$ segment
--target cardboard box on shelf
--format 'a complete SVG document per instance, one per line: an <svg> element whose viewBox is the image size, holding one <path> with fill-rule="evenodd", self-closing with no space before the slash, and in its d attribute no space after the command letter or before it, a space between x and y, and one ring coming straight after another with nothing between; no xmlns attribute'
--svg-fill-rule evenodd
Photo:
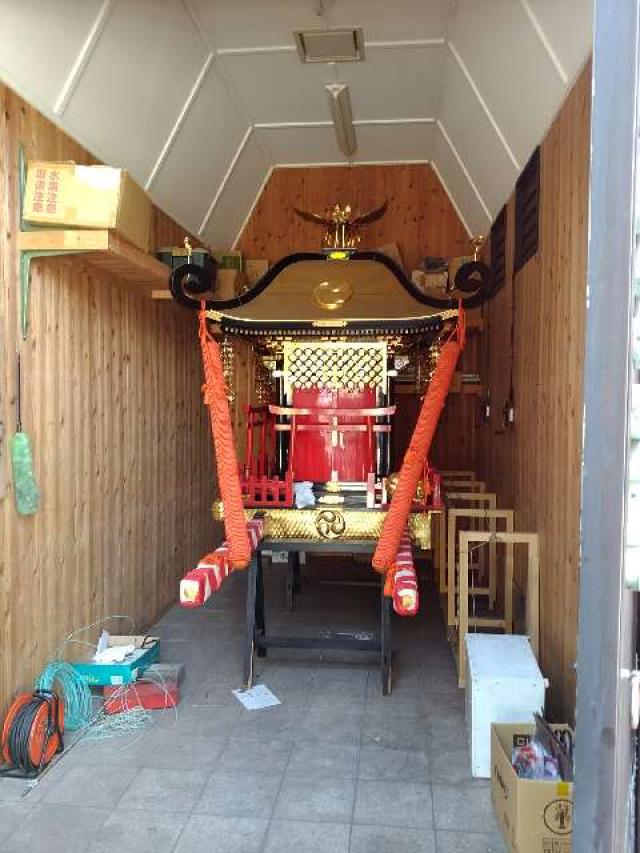
<svg viewBox="0 0 640 853"><path fill-rule="evenodd" d="M151 243L152 217L152 205L150 199L125 170L104 166L86 166L68 162L30 161L28 165L23 205L23 220L33 225L86 229L113 229L126 240L145 252L149 251Z"/></svg>
<svg viewBox="0 0 640 853"><path fill-rule="evenodd" d="M446 271L428 272L418 269L414 269L411 274L412 282L425 294L433 293L440 299L445 295L448 282L448 275Z"/></svg>
<svg viewBox="0 0 640 853"><path fill-rule="evenodd" d="M510 853L572 853L573 782L524 779L518 777L511 763L512 748L527 742L532 738L535 731L534 724L493 724L491 738L491 762L492 768L491 793L494 811ZM552 730L568 730L568 726L551 725Z"/></svg>
<svg viewBox="0 0 640 853"><path fill-rule="evenodd" d="M231 269L241 271L243 268L243 256L241 251L228 249L218 249L213 250L212 254L218 265L219 269Z"/></svg>
<svg viewBox="0 0 640 853"><path fill-rule="evenodd" d="M109 635L108 642L109 647L134 645L134 650L122 662L99 662L94 659L94 649L87 647L87 652L84 658L72 662L72 665L90 686L118 686L133 682L152 664L159 660L159 638L140 635Z"/></svg>

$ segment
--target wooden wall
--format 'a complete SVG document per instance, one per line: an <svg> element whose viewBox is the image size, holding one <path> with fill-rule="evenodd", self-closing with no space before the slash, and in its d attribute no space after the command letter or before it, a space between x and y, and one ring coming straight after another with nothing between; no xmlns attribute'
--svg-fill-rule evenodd
<svg viewBox="0 0 640 853"><path fill-rule="evenodd" d="M573 719L575 707L575 668L578 616L580 488L582 440L584 328L585 324L591 70L587 65L543 141L541 153L541 207L539 251L514 278L513 274L514 198L509 199L507 214L507 283L486 309L478 363L482 379L491 391L492 415L489 424L473 426L477 412L467 412L466 421L451 416L459 401L451 399L440 428L438 448L441 467L474 467L498 494L500 506L516 508L516 529L539 532L541 552L541 668L551 682L547 703L557 719ZM516 418L514 426L504 430L501 411L509 390L512 358L511 347L512 321L514 330L513 373Z"/></svg>
<svg viewBox="0 0 640 853"><path fill-rule="evenodd" d="M390 242L399 244L406 270L414 269L425 256L451 257L470 253L470 239L431 166L416 164L280 168L274 170L238 242L238 246L249 258L267 258L271 263L292 252L319 250L323 229L300 219L293 211L294 207L323 214L326 208L338 202L351 204L353 210L363 213L382 204L385 199L389 199L389 209L382 219L362 230L362 248L373 249Z"/></svg>
<svg viewBox="0 0 640 853"><path fill-rule="evenodd" d="M0 714L14 690L26 687L69 631L110 614L130 614L142 629L176 598L178 577L214 540L210 511L214 481L208 423L200 392L202 374L194 316L170 302L154 302L133 287L85 268L80 260L46 259L33 263L29 335L24 343L17 334L18 290L16 236L19 227L17 185L18 144L22 141L28 158L91 160L87 153L6 88L0 87L0 269L0 417L8 435L15 429L15 352L21 351L23 380L22 423L33 440L36 473L42 495L40 511L29 519L17 516L12 492L7 444L3 443L0 465L7 492L0 499ZM155 219L156 246L181 241L183 232L158 210Z"/></svg>

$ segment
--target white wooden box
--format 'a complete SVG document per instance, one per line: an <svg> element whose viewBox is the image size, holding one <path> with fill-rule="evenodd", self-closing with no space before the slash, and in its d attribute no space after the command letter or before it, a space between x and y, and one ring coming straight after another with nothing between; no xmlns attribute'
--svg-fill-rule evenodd
<svg viewBox="0 0 640 853"><path fill-rule="evenodd" d="M546 682L541 673L527 637L518 635L504 635L473 633L466 636L466 717L469 736L471 771L474 777L491 778L491 723L533 723L533 712L544 710Z"/></svg>

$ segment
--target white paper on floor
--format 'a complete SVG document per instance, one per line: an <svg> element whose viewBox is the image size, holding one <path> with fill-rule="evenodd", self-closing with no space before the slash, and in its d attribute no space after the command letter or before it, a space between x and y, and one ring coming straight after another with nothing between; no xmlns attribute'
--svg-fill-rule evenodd
<svg viewBox="0 0 640 853"><path fill-rule="evenodd" d="M231 691L247 710L257 710L281 704L281 702L269 688L262 684L258 684L249 689L236 689Z"/></svg>

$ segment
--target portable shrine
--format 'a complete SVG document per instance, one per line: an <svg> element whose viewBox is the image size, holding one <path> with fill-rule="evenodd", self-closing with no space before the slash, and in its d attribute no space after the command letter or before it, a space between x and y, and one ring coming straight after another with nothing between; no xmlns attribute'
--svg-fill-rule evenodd
<svg viewBox="0 0 640 853"><path fill-rule="evenodd" d="M447 299L422 292L386 253L357 250L359 225L384 215L386 204L368 214L353 217L349 206L337 205L323 217L296 211L326 227L322 252L294 254L281 259L251 288L229 300L216 299L214 278L191 262L176 268L170 277L173 298L199 313L199 331L205 374L204 395L210 413L221 500L216 510L224 520L226 543L208 555L180 583L181 604L189 607L202 605L232 570L249 568L245 681L251 684L254 651L263 656L269 646L352 648L380 652L383 693L391 689L390 612L412 617L419 609L419 594L412 550L429 546L432 514L442 510L439 473L429 464L429 448L464 342L464 312L490 296L489 270L477 260L459 268ZM372 639L345 635L314 638L278 637L266 633L261 554L264 547L289 552L289 593L292 597L299 583L299 552L366 553L381 581L381 619L379 635ZM245 407L244 458L239 459L231 424L228 394L233 368L233 340L250 341L259 379L259 403ZM399 372L411 367L424 375L426 388L418 419L399 472L391 472L395 414L394 385Z"/></svg>

